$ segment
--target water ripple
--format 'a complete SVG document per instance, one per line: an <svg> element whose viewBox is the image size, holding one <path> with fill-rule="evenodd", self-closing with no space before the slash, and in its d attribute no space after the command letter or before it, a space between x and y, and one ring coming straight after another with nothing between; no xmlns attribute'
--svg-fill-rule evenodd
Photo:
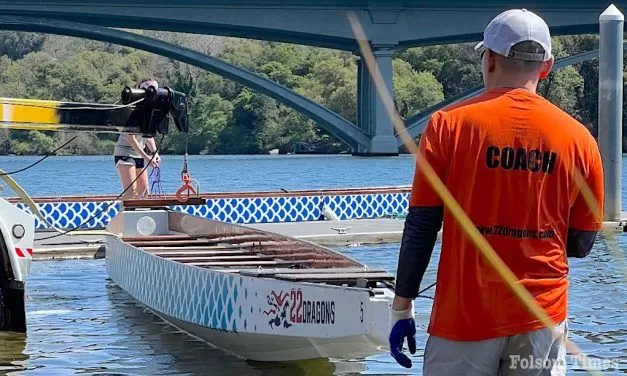
<svg viewBox="0 0 627 376"><path fill-rule="evenodd" d="M295 375L319 376L326 375L394 375L421 374L422 356L427 338L426 328L431 310L432 299L417 299L416 309L418 350L412 358L415 367L409 370L402 368L387 354L354 360L316 360L304 362L268 363L244 361L217 350L169 325L136 302L107 278L104 260L70 260L66 261L39 261L34 263L27 285L28 335L0 333L0 374L17 375L231 375L257 375L272 376ZM627 238L622 235L610 242L598 241L589 259L571 260L570 295L570 337L588 357L606 360L605 375L627 374L627 330L626 326L627 300L622 267L616 263L606 244L619 245L614 251L625 253ZM345 254L369 265L395 273L398 250L398 243L372 246L364 245L338 248ZM439 250L439 242L424 280L423 287L435 281ZM571 362L569 374L586 374L584 369Z"/></svg>

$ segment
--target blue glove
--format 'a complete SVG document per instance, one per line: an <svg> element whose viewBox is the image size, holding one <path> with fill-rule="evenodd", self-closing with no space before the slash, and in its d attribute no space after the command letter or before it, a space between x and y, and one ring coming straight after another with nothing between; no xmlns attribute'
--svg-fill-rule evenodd
<svg viewBox="0 0 627 376"><path fill-rule="evenodd" d="M416 333L416 328L415 321L413 317L413 306L404 311L398 311L392 310L393 324L389 338L390 349L392 357L402 366L408 368L412 368L412 363L408 356L402 352L405 338L407 338L407 344L411 354L416 354L416 341L415 337Z"/></svg>

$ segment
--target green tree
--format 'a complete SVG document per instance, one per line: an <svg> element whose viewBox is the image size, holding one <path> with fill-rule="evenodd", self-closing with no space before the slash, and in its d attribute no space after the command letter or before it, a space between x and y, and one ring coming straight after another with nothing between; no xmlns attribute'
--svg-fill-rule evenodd
<svg viewBox="0 0 627 376"><path fill-rule="evenodd" d="M202 94L195 97L191 103L190 130L188 135L177 132L170 134L166 145L167 150L180 154L184 153L186 143L188 143L188 153L193 154L203 154L212 153L217 145L217 141L220 135L232 119L233 113L233 105L228 101L221 98L219 94L206 95Z"/></svg>
<svg viewBox="0 0 627 376"><path fill-rule="evenodd" d="M311 99L325 106L349 120L354 122L356 118L357 83L356 70L356 64L354 60L348 60L344 59L340 56L335 56L325 59L316 59L310 66L309 71L298 90L302 94Z"/></svg>
<svg viewBox="0 0 627 376"><path fill-rule="evenodd" d="M408 117L442 101L444 97L442 84L438 81L430 71L416 72L408 62L400 59L393 59L394 79L394 91L397 110L401 117Z"/></svg>
<svg viewBox="0 0 627 376"><path fill-rule="evenodd" d="M579 106L584 90L584 80L575 67L570 66L551 73L547 80L543 80L539 86L539 92L550 101L572 115L580 117L581 113Z"/></svg>
<svg viewBox="0 0 627 376"><path fill-rule="evenodd" d="M24 141L16 141L12 143L12 153L20 155L35 154L44 154L49 153L57 147L54 136L38 131L32 131L28 133L28 139Z"/></svg>
<svg viewBox="0 0 627 376"><path fill-rule="evenodd" d="M231 40L226 43L225 44L222 52L219 57L231 63L249 70L254 71L261 65L260 62L263 52L264 46L261 42L250 40Z"/></svg>
<svg viewBox="0 0 627 376"><path fill-rule="evenodd" d="M399 53L397 57L410 63L415 70L419 72L424 71L432 73L443 86L444 97L447 98L460 94L468 90L482 85L480 56L474 49L474 44L460 44L457 45L432 46L408 49Z"/></svg>
<svg viewBox="0 0 627 376"><path fill-rule="evenodd" d="M14 61L22 58L29 53L39 51L42 47L46 39L46 35L36 33L7 31L0 31L0 55L5 55Z"/></svg>
<svg viewBox="0 0 627 376"><path fill-rule="evenodd" d="M284 152L307 150L331 152L347 151L348 147L308 118L268 97L230 80L185 64L126 47L76 38L25 33L0 32L0 40L4 41L0 58L0 96L96 103L113 103L119 100L122 86L135 84L140 78L155 77L162 86L170 86L187 94L190 105L189 153L265 153L276 148ZM350 52L272 42L149 31L132 31L153 36L212 55L259 74L291 89L331 109L350 121L356 121L357 73L356 57ZM393 61L395 104L402 117L408 117L445 99L482 85L480 56L473 48L475 44L467 43L404 49L397 52ZM579 118L595 135L598 121L598 59L555 71L539 86L539 92L567 112ZM0 153L44 153L69 138L73 134L12 131L0 138ZM112 152L117 134L81 134L63 153L98 154ZM598 35L553 37L553 52L557 59L598 48ZM182 153L185 149L186 137L173 130L166 138L164 153Z"/></svg>
<svg viewBox="0 0 627 376"><path fill-rule="evenodd" d="M243 89L235 99L233 103L233 121L224 129L219 138L218 144L215 149L218 153L229 154L255 154L261 152L256 141L256 133L273 114L276 106L270 98L255 93L248 89Z"/></svg>

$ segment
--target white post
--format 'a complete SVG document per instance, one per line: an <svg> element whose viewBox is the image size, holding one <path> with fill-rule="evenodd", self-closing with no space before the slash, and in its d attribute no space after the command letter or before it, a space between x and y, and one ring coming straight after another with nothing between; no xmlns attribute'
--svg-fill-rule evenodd
<svg viewBox="0 0 627 376"><path fill-rule="evenodd" d="M599 16L600 29L599 65L598 130L599 145L603 160L605 180L604 221L617 221L621 219L621 184L622 146L623 142L622 133L623 93L623 35L624 15L612 4Z"/></svg>

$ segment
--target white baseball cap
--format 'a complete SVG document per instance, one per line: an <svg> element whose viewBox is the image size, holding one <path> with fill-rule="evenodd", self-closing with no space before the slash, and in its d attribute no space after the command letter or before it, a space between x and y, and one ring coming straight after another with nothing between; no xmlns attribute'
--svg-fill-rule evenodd
<svg viewBox="0 0 627 376"><path fill-rule="evenodd" d="M551 38L548 26L544 20L534 13L525 9L513 9L504 12L495 17L486 27L483 34L483 41L476 45L475 50L482 48L488 49L500 55L517 59L529 61L548 61L551 57ZM524 41L531 41L536 42L543 47L545 53L532 53L510 50L513 45Z"/></svg>

